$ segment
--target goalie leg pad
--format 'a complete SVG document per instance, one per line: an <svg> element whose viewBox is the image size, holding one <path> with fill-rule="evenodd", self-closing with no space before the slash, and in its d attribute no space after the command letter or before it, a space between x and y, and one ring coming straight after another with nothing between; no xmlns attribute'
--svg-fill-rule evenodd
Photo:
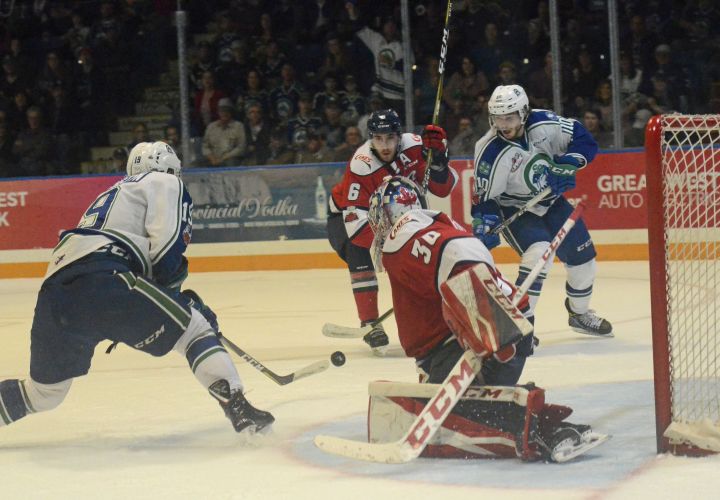
<svg viewBox="0 0 720 500"><path fill-rule="evenodd" d="M519 340L523 336L532 332L532 326L512 303L504 291L500 287L492 270L486 264L481 263L459 273L441 284L440 291L443 298L442 307L443 317L464 348L473 350L479 357L484 358ZM508 286L507 295L513 291Z"/></svg>

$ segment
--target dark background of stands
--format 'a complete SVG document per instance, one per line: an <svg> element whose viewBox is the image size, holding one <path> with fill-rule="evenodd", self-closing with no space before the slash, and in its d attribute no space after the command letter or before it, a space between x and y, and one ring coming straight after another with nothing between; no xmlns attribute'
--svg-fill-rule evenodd
<svg viewBox="0 0 720 500"><path fill-rule="evenodd" d="M176 1L5 1L0 1L0 178L123 171L128 149L142 140L165 140L178 147L179 118L175 16ZM373 88L375 74L373 55L354 33L366 26L381 32L389 22L400 26L400 1L332 1L298 0L186 1L192 120L192 157L183 160L186 166L210 166L202 147L206 125L218 118L222 106L244 128L248 145L232 165L272 164L347 160L365 134L362 124L368 113L385 105ZM720 9L715 1L625 0L618 2L620 26L622 117L625 147L642 147L643 127L651 115L665 112L720 113ZM472 155L472 145L488 127L485 101L497 83L519 83L525 87L535 108L552 108L551 64L547 2L524 0L455 0L440 124L448 128L452 155ZM609 84L607 6L605 0L560 1L563 95L563 114L586 122L604 148L612 148L612 90ZM445 1L411 0L411 33L414 56L415 123L429 123L435 98L437 60L443 26ZM248 75L261 84L249 89ZM354 80L358 92L345 93Z"/></svg>

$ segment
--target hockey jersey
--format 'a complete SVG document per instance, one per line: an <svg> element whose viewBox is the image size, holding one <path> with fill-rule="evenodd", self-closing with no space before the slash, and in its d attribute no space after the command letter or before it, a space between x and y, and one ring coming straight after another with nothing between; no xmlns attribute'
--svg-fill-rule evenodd
<svg viewBox="0 0 720 500"><path fill-rule="evenodd" d="M161 284L175 273L182 263L182 256L190 242L192 230L192 200L183 182L173 175L159 172L151 172L123 178L106 191L99 195L85 212L76 228L62 233L58 244L53 251L45 278L70 264L110 243L117 242L130 252L144 276L156 279Z"/></svg>
<svg viewBox="0 0 720 500"><path fill-rule="evenodd" d="M425 175L426 162L423 156L422 139L417 134L403 133L400 140L400 151L391 163L383 163L371 150L371 139L358 148L346 167L343 179L333 187L329 204L331 213L342 213L347 234L353 244L366 248L370 248L374 236L367 222L370 195L382 184L384 177L400 175L410 178L420 185ZM445 197L450 193L457 181L457 174L450 168L450 173L444 183L438 183L430 179L427 189L436 196Z"/></svg>
<svg viewBox="0 0 720 500"><path fill-rule="evenodd" d="M472 202L476 205L490 199L494 199L502 206L522 207L534 196L547 186L546 168L555 155L568 155L578 159L581 169L594 159L599 147L588 131L578 121L559 116L551 111L543 110L534 110L530 114L525 126L524 136L517 140L507 140L493 127L475 144L475 198ZM542 217L557 197L550 195L529 210Z"/></svg>
<svg viewBox="0 0 720 500"><path fill-rule="evenodd" d="M392 290L393 305L397 323L400 343L408 356L422 359L443 339L449 335L450 331L442 315L442 299L439 291L440 285L456 272L459 266L468 266L482 262L494 269L494 262L490 253L482 243L445 214L430 210L412 210L396 221L384 242L382 261L389 278ZM508 286L507 293L512 292Z"/></svg>

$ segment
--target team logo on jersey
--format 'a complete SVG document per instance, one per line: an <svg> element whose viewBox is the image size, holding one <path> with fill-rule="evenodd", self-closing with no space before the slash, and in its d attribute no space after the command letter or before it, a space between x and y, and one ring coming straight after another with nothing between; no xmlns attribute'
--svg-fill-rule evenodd
<svg viewBox="0 0 720 500"><path fill-rule="evenodd" d="M357 214L353 211L354 212L349 212L344 218L344 222L347 223L357 221L359 218Z"/></svg>
<svg viewBox="0 0 720 500"><path fill-rule="evenodd" d="M479 162L476 169L477 170L477 174L482 175L486 175L490 174L491 166L487 161L483 160L483 161Z"/></svg>
<svg viewBox="0 0 720 500"><path fill-rule="evenodd" d="M390 48L386 48L381 50L378 54L378 62L381 67L389 69L393 69L395 65L396 58L393 50L389 49Z"/></svg>
<svg viewBox="0 0 720 500"><path fill-rule="evenodd" d="M551 165L549 157L543 153L539 153L529 159L526 164L523 176L527 187L532 194L538 193L547 186L547 173Z"/></svg>
<svg viewBox="0 0 720 500"><path fill-rule="evenodd" d="M372 159L369 157L365 155L361 154L357 154L353 159L361 161L369 165L372 163Z"/></svg>
<svg viewBox="0 0 720 500"><path fill-rule="evenodd" d="M511 160L511 167L510 171L513 172L517 171L518 169L522 164L523 156L521 152L516 152L512 159Z"/></svg>
<svg viewBox="0 0 720 500"><path fill-rule="evenodd" d="M190 244L191 240L192 233L192 229L190 224L188 224L183 231L182 236L185 246L187 246Z"/></svg>

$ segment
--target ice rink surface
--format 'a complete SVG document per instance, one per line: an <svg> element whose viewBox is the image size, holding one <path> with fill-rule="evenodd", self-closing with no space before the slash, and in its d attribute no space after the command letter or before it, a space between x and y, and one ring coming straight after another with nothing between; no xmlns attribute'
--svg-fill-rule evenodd
<svg viewBox="0 0 720 500"><path fill-rule="evenodd" d="M32 416L0 430L0 499L355 499L491 498L554 499L720 499L720 457L695 459L655 455L648 264L600 262L592 306L615 325L615 339L598 339L577 334L568 329L564 301L564 269L556 264L546 284L537 312L537 334L542 344L527 364L521 382L533 381L547 390L546 400L575 408L571 422L592 424L598 431L614 435L611 440L580 459L566 464L523 463L515 460L455 460L419 459L406 465L386 465L358 462L328 455L315 448L311 439L320 433L364 440L369 380L417 381L413 362L400 354L393 320L387 321L392 357L374 358L361 340L328 339L319 332L325 321L356 326L355 311L346 270L320 270L194 274L186 281L216 310L224 334L278 373L288 373L341 349L347 356L347 365L280 387L241 360L236 363L255 406L272 411L277 420L272 434L244 440L235 434L218 406L193 378L184 358L174 353L156 359L121 346L108 356L100 344L89 376L77 379L63 405L51 412ZM0 280L0 379L25 377L29 366L29 332L39 279ZM381 274L381 310L391 306L386 276ZM515 266L500 266L506 275L515 279Z"/></svg>

